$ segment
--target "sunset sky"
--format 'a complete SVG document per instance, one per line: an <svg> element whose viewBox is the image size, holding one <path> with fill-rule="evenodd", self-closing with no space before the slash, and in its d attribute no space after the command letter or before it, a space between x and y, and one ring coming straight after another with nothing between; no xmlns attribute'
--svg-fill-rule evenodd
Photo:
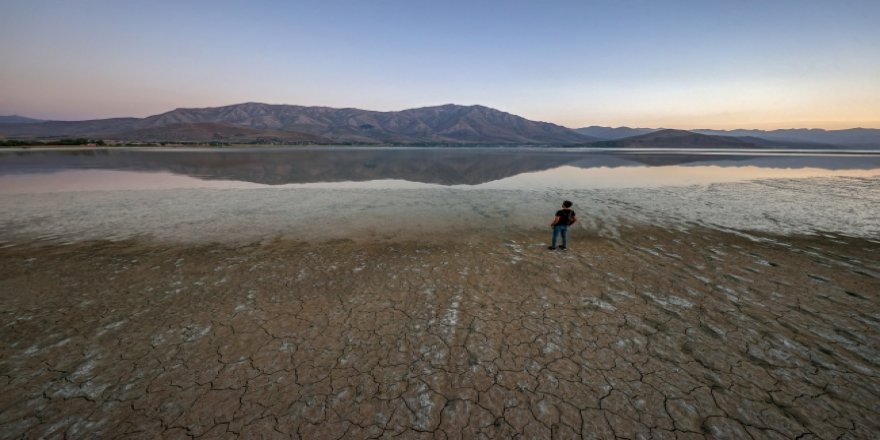
<svg viewBox="0 0 880 440"><path fill-rule="evenodd" d="M594 125L682 128L818 128L880 127L880 0L598 1L248 1L96 1L0 0L0 113L61 120L153 115L179 107L210 107L244 102L351 107L387 111L449 103L485 105L533 119L574 127Z"/></svg>

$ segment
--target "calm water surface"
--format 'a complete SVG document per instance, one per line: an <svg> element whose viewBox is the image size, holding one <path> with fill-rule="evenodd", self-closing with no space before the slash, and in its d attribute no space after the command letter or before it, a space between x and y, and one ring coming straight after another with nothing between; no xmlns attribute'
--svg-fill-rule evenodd
<svg viewBox="0 0 880 440"><path fill-rule="evenodd" d="M225 149L221 150L191 149L93 149L0 151L0 192L11 193L129 189L198 188L253 188L264 186L373 188L380 187L427 187L540 189L545 188L620 188L719 183L768 178L791 178L845 176L866 177L880 175L880 152L854 151L818 152L812 151L790 152L779 150L645 150L631 151L486 148L325 148L315 149Z"/></svg>
<svg viewBox="0 0 880 440"><path fill-rule="evenodd" d="M564 198L573 199L585 218L582 227L598 234L620 234L620 225L630 222L709 225L716 227L789 233L831 232L875 237L880 235L880 152L858 151L710 150L604 150L488 148L321 148L201 149L89 149L0 151L0 239L21 236L101 238L143 235L171 238L202 236L211 239L230 236L326 235L309 225L329 215L340 221L332 233L344 237L352 234L404 232L413 225L394 225L400 216L424 229L479 228L482 222L505 228L532 228L547 222L544 218Z"/></svg>

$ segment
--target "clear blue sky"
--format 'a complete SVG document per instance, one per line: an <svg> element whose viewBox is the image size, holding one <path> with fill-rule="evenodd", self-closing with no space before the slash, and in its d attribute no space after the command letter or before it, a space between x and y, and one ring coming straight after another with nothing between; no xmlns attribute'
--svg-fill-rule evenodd
<svg viewBox="0 0 880 440"><path fill-rule="evenodd" d="M217 106L249 101L390 110L449 103L486 105L530 118L569 126L618 125L683 128L880 127L880 0L598 1L264 1L96 1L0 0L0 114L18 114L42 118L65 119L150 115L181 107Z"/></svg>

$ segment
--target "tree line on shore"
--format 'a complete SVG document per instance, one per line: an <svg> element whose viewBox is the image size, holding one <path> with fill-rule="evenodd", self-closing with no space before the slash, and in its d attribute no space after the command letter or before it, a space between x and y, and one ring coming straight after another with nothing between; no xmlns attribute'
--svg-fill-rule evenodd
<svg viewBox="0 0 880 440"><path fill-rule="evenodd" d="M104 146L105 144L104 140L99 140L83 138L66 138L62 139L42 141L38 140L18 140L10 139L4 140L0 139L0 146L7 147L30 146L65 145L63 146L89 145Z"/></svg>

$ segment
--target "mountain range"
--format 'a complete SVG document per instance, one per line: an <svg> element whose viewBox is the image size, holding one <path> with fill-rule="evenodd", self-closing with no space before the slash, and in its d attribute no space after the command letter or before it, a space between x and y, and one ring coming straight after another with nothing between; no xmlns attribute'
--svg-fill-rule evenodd
<svg viewBox="0 0 880 440"><path fill-rule="evenodd" d="M533 121L501 111L482 106L443 105L392 112L382 112L347 108L311 107L254 103L246 103L229 106L197 109L183 108L145 118L120 118L72 122L51 121L27 124L5 124L0 127L0 135L9 138L35 138L86 137L130 141L180 140L173 137L199 138L204 141L236 141L241 137L258 138L261 131L265 138L283 138L289 136L319 143L406 144L432 143L477 144L574 144L599 140L555 124Z"/></svg>
<svg viewBox="0 0 880 440"><path fill-rule="evenodd" d="M64 138L84 138L128 142L205 142L279 144L383 144L541 145L622 148L639 147L700 148L830 148L839 147L880 148L880 129L857 128L845 130L798 129L765 131L759 130L671 130L667 129L593 126L573 129L550 123L535 121L480 105L465 106L452 104L386 112L346 108L313 107L256 103L244 103L229 106L206 108L181 108L145 118L116 118L80 121L44 121L18 116L0 116L0 139L49 141Z"/></svg>

